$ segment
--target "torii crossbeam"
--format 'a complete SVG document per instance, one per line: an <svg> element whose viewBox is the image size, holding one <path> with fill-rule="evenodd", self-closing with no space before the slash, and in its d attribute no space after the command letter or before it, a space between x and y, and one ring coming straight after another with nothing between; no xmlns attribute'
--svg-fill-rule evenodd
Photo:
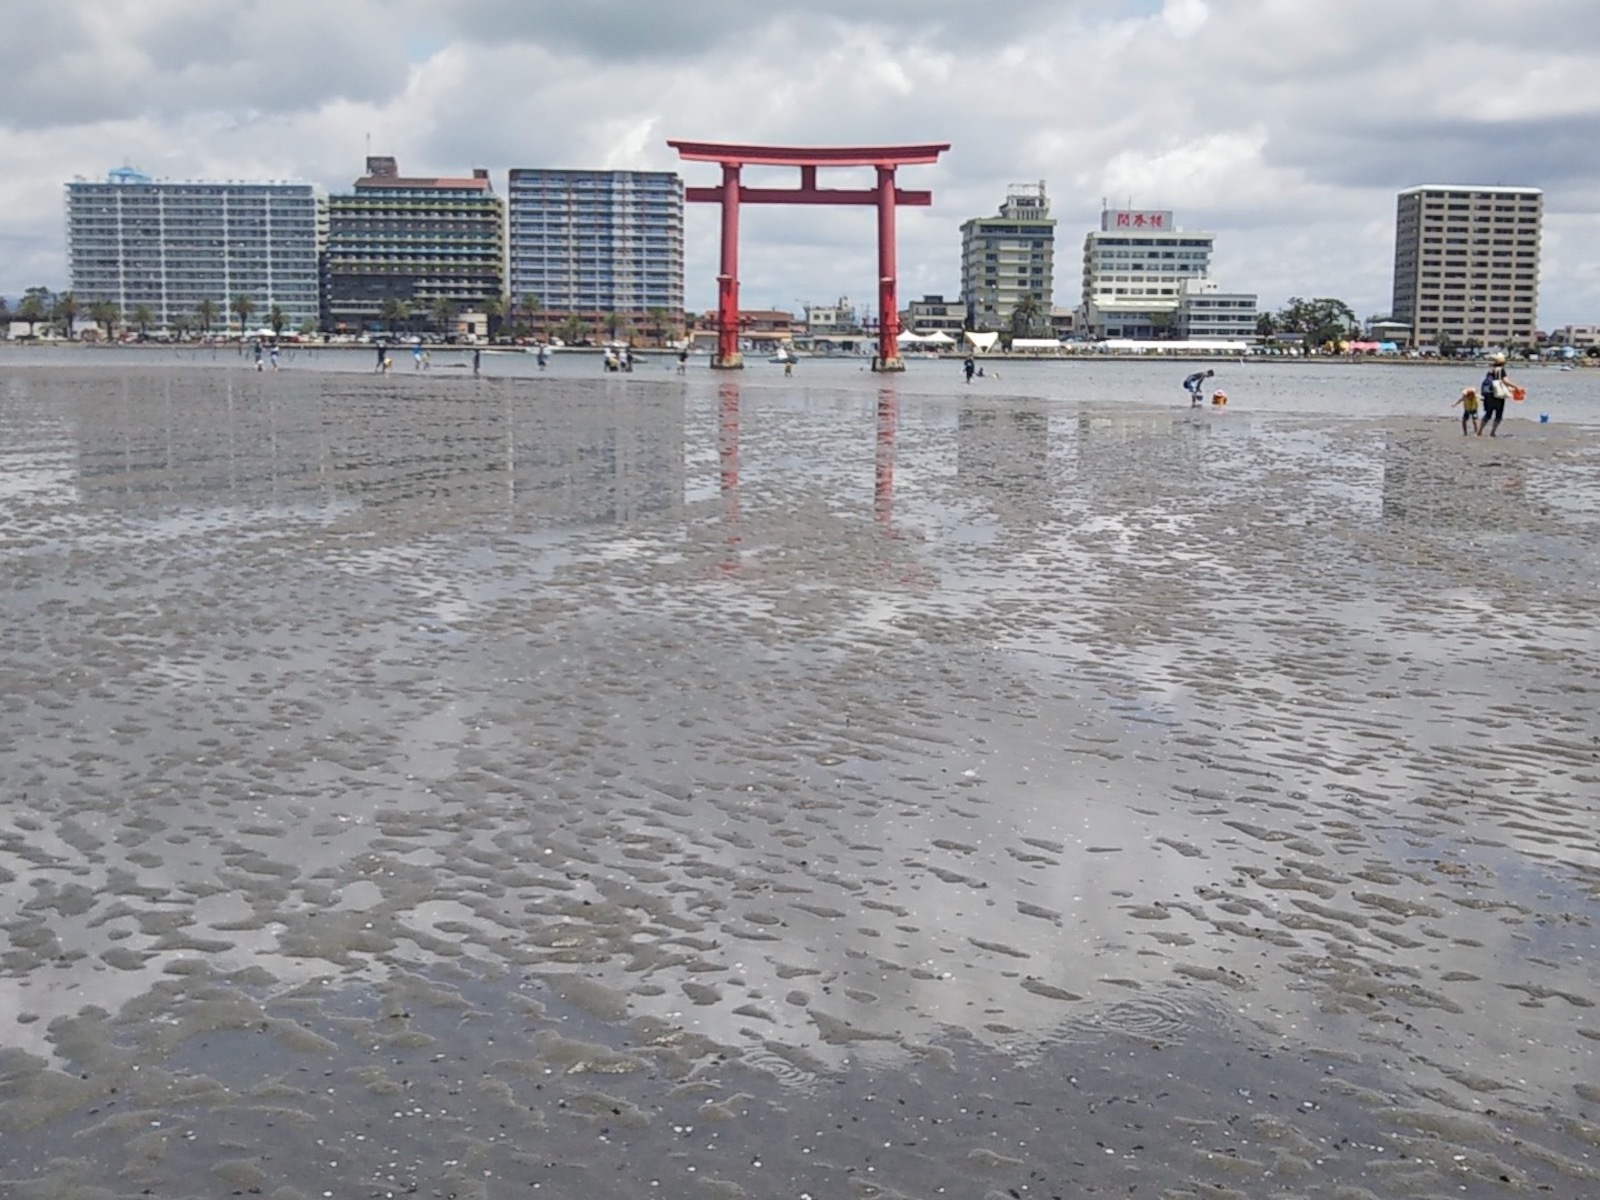
<svg viewBox="0 0 1600 1200"><path fill-rule="evenodd" d="M722 205L720 268L718 278L718 345L713 367L738 368L744 364L739 347L738 225L740 204L876 205L878 212L878 293L879 323L878 352L873 361L874 371L904 370L904 362L899 353L895 233L896 206L931 206L931 192L899 190L894 179L897 166L934 163L950 144L932 144L871 147L782 147L668 140L685 161L720 162L723 171L720 187L686 187L687 200ZM798 166L801 180L795 189L744 187L739 174L744 166ZM877 185L869 189L833 189L817 187L818 167L874 167Z"/></svg>

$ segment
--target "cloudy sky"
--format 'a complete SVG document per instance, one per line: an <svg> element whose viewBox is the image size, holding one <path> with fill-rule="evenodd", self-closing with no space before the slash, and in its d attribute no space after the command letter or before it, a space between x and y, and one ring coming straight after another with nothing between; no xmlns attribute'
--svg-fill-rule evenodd
<svg viewBox="0 0 1600 1200"><path fill-rule="evenodd" d="M901 296L958 291L959 223L996 210L1010 182L1045 182L1060 229L1055 304L1077 304L1080 243L1104 204L1174 210L1180 226L1217 234L1214 278L1275 308L1291 295L1342 297L1362 316L1388 312L1395 192L1423 182L1535 185L1547 192L1540 326L1600 322L1600 7L1594 0L1056 0L1004 6L961 0L673 0L110 0L70 5L1 0L0 74L0 293L14 298L29 284L66 287L62 182L128 164L165 178L294 178L346 190L369 152L395 155L407 174L459 174L487 165L501 192L509 166L678 169L691 184L715 182L715 166L679 163L666 138L815 145L945 141L953 147L937 166L902 169L901 186L932 189L934 207L901 211ZM873 297L875 238L871 209L746 208L741 272L747 308ZM714 306L717 209L696 204L688 210L688 306Z"/></svg>

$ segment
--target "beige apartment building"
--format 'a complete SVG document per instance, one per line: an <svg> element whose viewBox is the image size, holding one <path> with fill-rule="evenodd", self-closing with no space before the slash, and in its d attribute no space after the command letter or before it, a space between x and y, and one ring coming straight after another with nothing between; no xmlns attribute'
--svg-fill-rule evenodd
<svg viewBox="0 0 1600 1200"><path fill-rule="evenodd" d="M1009 327L1014 310L1027 297L1036 307L1039 325L1043 327L1053 306L1053 258L1056 221L1052 220L1044 181L1034 184L1012 184L996 216L969 219L961 225L962 243L961 281L966 329L999 330Z"/></svg>
<svg viewBox="0 0 1600 1200"><path fill-rule="evenodd" d="M1533 345L1536 333L1543 194L1539 188L1466 185L1424 185L1398 193L1392 318L1410 326L1412 346L1442 344L1493 346Z"/></svg>

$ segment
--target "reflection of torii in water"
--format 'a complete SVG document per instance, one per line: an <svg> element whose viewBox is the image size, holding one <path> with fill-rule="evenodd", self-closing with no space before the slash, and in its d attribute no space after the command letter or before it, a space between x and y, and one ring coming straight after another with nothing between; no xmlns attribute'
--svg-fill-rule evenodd
<svg viewBox="0 0 1600 1200"><path fill-rule="evenodd" d="M898 402L895 389L885 387L878 392L875 464L874 506L875 517L892 534L892 510L894 471L894 459Z"/></svg>
<svg viewBox="0 0 1600 1200"><path fill-rule="evenodd" d="M739 569L740 519L738 491L740 465L739 450L740 395L737 384L725 383L718 388L719 405L718 446L719 468L719 486L723 501L723 518L726 529L725 541L727 556L720 566L724 571L733 572Z"/></svg>

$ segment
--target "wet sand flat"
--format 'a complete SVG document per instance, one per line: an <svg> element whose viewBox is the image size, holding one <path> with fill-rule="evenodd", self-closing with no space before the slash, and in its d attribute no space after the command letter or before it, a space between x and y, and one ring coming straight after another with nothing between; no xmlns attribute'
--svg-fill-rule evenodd
<svg viewBox="0 0 1600 1200"><path fill-rule="evenodd" d="M901 388L869 377L776 385L715 376L483 379L135 366L0 371L0 1194L11 1196L452 1196L1333 1198L1585 1195L1600 1191L1600 602L1600 429L1520 422L1502 439L1462 438L1449 418L1233 412Z"/></svg>

